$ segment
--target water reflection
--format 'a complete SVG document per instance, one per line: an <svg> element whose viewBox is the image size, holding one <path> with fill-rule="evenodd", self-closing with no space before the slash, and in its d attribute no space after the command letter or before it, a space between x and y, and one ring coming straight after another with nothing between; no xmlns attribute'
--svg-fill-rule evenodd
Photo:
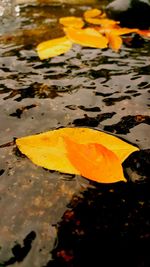
<svg viewBox="0 0 150 267"><path fill-rule="evenodd" d="M131 266L137 267L148 266L149 259L148 252L144 248L144 244L146 245L149 239L147 232L147 223L148 199L149 191L148 187L144 185L140 187L134 184L126 183L128 184L118 183L119 184L109 185L95 184L95 188L89 188L79 195L74 196L68 206L68 208L62 217L62 219L57 225L58 236L56 245L52 252L53 260L51 260L43 267L68 267L91 266L99 266L103 267L112 266L120 267Z"/></svg>
<svg viewBox="0 0 150 267"><path fill-rule="evenodd" d="M19 5L16 4L16 0L0 0L0 35L1 35L5 33L10 32L15 29L15 28L17 25L17 20L16 20L20 13L20 9Z"/></svg>

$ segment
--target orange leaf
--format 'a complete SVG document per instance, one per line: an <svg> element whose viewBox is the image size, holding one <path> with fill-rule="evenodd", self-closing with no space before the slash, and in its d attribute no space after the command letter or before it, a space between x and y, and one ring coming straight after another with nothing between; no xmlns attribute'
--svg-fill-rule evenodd
<svg viewBox="0 0 150 267"><path fill-rule="evenodd" d="M72 42L85 46L96 48L106 48L108 43L108 42L107 38L103 36L103 35L96 30L91 28L82 29L66 28L64 30L67 36Z"/></svg>
<svg viewBox="0 0 150 267"><path fill-rule="evenodd" d="M102 14L102 11L98 9L91 9L84 12L84 17L87 18L91 18L96 17Z"/></svg>
<svg viewBox="0 0 150 267"><path fill-rule="evenodd" d="M66 144L66 146L68 157L73 166L78 170L81 175L91 180L103 183L112 183L120 181L126 181L124 177L121 162L117 156L110 150L100 144L91 143L87 144L80 144L73 141L69 138L64 136L64 140Z"/></svg>
<svg viewBox="0 0 150 267"><path fill-rule="evenodd" d="M99 18L85 18L86 22L96 25L101 25L103 27L113 27L117 25L118 24L120 23L118 22L110 19L104 18L105 19Z"/></svg>
<svg viewBox="0 0 150 267"><path fill-rule="evenodd" d="M89 151L94 159L93 162L95 162L97 157L97 153L93 154L95 144L99 147L106 147L103 150L107 151L107 149L112 156L111 151L118 158L119 162L123 162L129 155L135 151L139 150L138 148L131 145L112 135L99 131L87 128L77 127L73 128L64 128L53 130L43 133L35 135L23 137L16 140L16 143L21 152L29 158L36 164L45 168L62 172L73 174L80 174L79 170L73 165L69 159L66 147L65 137L73 142L73 147L76 146L75 151L74 157L77 157L79 152L76 153L80 145L86 147L86 151ZM90 144L90 152L88 149L90 143L92 146ZM94 168L93 166L90 167Z"/></svg>
<svg viewBox="0 0 150 267"><path fill-rule="evenodd" d="M107 27L98 27L100 26L94 27L98 32L99 32L103 34L112 33L117 36L128 34L133 33L133 32L137 33L140 31L137 29L121 28L119 25L110 25Z"/></svg>
<svg viewBox="0 0 150 267"><path fill-rule="evenodd" d="M121 35L130 34L131 33L138 32L138 29L135 29L123 28L120 27L112 30L113 32L113 34L117 35Z"/></svg>
<svg viewBox="0 0 150 267"><path fill-rule="evenodd" d="M138 32L139 34L144 36L150 38L150 30L138 30Z"/></svg>
<svg viewBox="0 0 150 267"><path fill-rule="evenodd" d="M81 28L84 26L84 21L81 19L83 18L71 16L69 17L63 17L59 19L60 24L64 25L66 27Z"/></svg>
<svg viewBox="0 0 150 267"><path fill-rule="evenodd" d="M123 42L122 43L122 38L119 36L118 36L112 32L111 32L106 35L109 41L109 44L111 48L115 51L118 51L120 49Z"/></svg>

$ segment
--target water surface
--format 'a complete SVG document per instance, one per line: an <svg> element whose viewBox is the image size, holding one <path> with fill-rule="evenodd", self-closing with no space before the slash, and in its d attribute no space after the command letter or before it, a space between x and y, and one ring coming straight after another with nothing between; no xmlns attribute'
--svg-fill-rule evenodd
<svg viewBox="0 0 150 267"><path fill-rule="evenodd" d="M64 5L42 6L30 6L22 5L20 11L20 16L17 20L17 25L12 32L6 33L0 36L0 133L0 142L2 146L0 150L0 215L0 266L42 267L46 266L69 267L85 266L89 263L94 267L94 258L99 266L109 266L113 263L117 266L132 266L141 267L150 265L148 253L143 247L150 241L149 236L149 169L150 141L149 137L150 127L150 103L149 99L150 87L150 46L149 41L140 39L135 36L133 41L124 45L119 53L114 52L110 49L101 50L74 45L70 51L63 55L50 59L42 61L38 58L36 51L36 45L42 41L57 37L63 36L63 32L58 23L59 17L71 15L80 15L90 6L68 6ZM111 185L104 185L90 182L82 177L72 176L49 171L34 165L29 160L18 153L13 142L14 138L42 132L61 127L83 126L94 128L112 133L140 147L141 151L130 156L123 166L128 182ZM116 251L122 255L123 262L120 262ZM137 251L135 255L133 251L134 246Z"/></svg>

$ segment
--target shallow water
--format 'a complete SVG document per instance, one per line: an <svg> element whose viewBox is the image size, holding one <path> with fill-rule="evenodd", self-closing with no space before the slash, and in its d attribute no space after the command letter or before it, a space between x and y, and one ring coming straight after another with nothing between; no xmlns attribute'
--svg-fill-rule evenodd
<svg viewBox="0 0 150 267"><path fill-rule="evenodd" d="M28 6L22 5L20 15L13 31L0 35L0 115L1 119L0 130L1 149L0 160L0 215L0 266L42 267L47 266L67 266L72 267L85 266L89 263L94 267L94 258L102 266L109 266L113 263L117 266L134 266L141 267L150 265L148 253L142 248L149 240L149 170L150 141L149 137L150 127L150 104L149 100L150 86L150 45L147 40L143 41L135 36L132 42L127 42L118 54L109 49L103 50L86 48L76 45L66 54L48 60L42 61L37 57L36 46L41 41L64 35L58 23L58 18L67 15L81 15L88 6L68 6L64 5L50 6ZM82 177L72 176L49 171L35 165L18 153L13 142L14 138L42 132L60 127L61 126L86 126L110 132L140 147L141 151L130 156L123 165L128 182L111 185L104 185L90 182ZM119 262L116 251L122 255L123 262ZM133 247L139 252L134 256ZM107 254L111 255L110 259Z"/></svg>

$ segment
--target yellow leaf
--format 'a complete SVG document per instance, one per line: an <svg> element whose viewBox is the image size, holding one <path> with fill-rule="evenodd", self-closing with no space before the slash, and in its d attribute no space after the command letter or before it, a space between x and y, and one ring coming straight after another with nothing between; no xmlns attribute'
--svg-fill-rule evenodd
<svg viewBox="0 0 150 267"><path fill-rule="evenodd" d="M113 31L109 33L108 32L107 37L109 41L109 44L112 49L117 52L121 47L123 42L121 37L113 33Z"/></svg>
<svg viewBox="0 0 150 267"><path fill-rule="evenodd" d="M31 159L34 163L45 168L62 172L74 174L80 174L79 170L74 167L68 158L66 148L66 144L64 138L68 137L74 142L87 145L91 143L99 144L103 146L107 149L112 151L118 158L121 163L133 152L139 150L138 148L131 145L112 135L99 131L87 128L62 128L57 130L53 130L40 134L24 137L17 139L16 143L21 152Z"/></svg>
<svg viewBox="0 0 150 267"><path fill-rule="evenodd" d="M81 28L84 26L84 20L83 22L82 18L71 16L69 17L63 17L59 19L60 24L61 24L66 27Z"/></svg>
<svg viewBox="0 0 150 267"><path fill-rule="evenodd" d="M118 23L119 25L119 22L106 18L101 19L103 18L85 18L86 22L96 25L101 25L103 27L108 27L112 26L110 27L114 26L113 27L117 25Z"/></svg>
<svg viewBox="0 0 150 267"><path fill-rule="evenodd" d="M47 41L40 43L37 47L37 51L40 58L41 59L45 59L56 56L60 55L66 52L71 49L72 45L72 42L66 37L60 37L62 38L58 38Z"/></svg>
<svg viewBox="0 0 150 267"><path fill-rule="evenodd" d="M101 25L101 19L99 18L87 18L89 17L85 18L86 22L90 23L91 24L97 25Z"/></svg>
<svg viewBox="0 0 150 267"><path fill-rule="evenodd" d="M107 149L107 148L100 144L91 143L85 144L80 144L71 140L70 138L66 137L64 138L66 145L68 157L71 162L79 172L80 174L81 175L91 180L103 183L112 183L120 181L126 181L123 174L123 171L121 163L118 157L112 151Z"/></svg>
<svg viewBox="0 0 150 267"><path fill-rule="evenodd" d="M118 35L123 35L131 33L138 32L138 29L134 29L124 28L118 27L120 28L116 28L112 29L113 34Z"/></svg>
<svg viewBox="0 0 150 267"><path fill-rule="evenodd" d="M27 156L35 164L48 169L73 174L79 174L79 173L71 163L66 155L66 151L63 138L62 139L63 133L63 132L59 130L53 130L55 131L44 132L46 133L20 138L16 140L16 143L21 152Z"/></svg>
<svg viewBox="0 0 150 267"><path fill-rule="evenodd" d="M102 14L102 11L98 9L91 9L84 12L84 17L87 18L91 18L96 17Z"/></svg>
<svg viewBox="0 0 150 267"><path fill-rule="evenodd" d="M108 41L106 37L105 37L100 33L96 30L92 28L80 29L69 28L65 28L64 30L67 36L72 42L85 46L96 48L105 48L107 47Z"/></svg>

